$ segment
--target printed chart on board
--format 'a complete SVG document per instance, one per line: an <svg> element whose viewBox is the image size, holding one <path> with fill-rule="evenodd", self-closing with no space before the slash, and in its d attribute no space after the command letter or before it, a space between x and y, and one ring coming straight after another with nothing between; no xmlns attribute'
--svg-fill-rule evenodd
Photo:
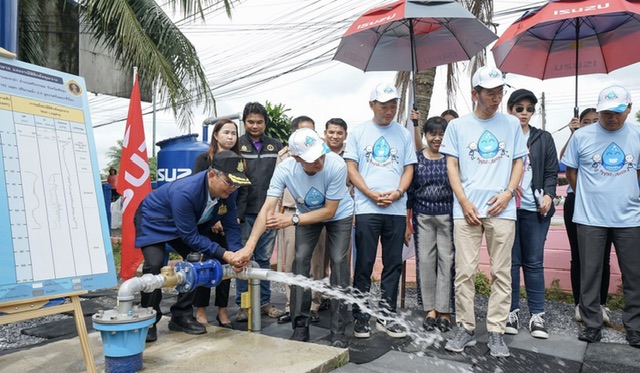
<svg viewBox="0 0 640 373"><path fill-rule="evenodd" d="M84 82L80 77L0 57L0 208L0 302L55 295L80 290L91 290L113 286L116 282L112 251L106 219L106 209L102 192Z"/></svg>

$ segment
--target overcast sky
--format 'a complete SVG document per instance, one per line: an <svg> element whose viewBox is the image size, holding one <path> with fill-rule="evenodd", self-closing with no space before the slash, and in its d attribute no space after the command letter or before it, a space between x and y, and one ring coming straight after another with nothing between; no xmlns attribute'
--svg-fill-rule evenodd
<svg viewBox="0 0 640 373"><path fill-rule="evenodd" d="M368 102L369 91L379 82L393 82L394 72L364 72L342 63L329 61L327 52L338 45L339 38L348 27L347 17L353 18L367 9L390 1L353 0L349 2L325 0L319 2L288 0L247 0L234 7L231 21L221 11L207 16L206 25L177 21L183 31L195 45L214 91L219 116L241 112L246 102L252 101L280 103L291 109L290 116L308 115L316 121L317 130L321 132L324 121L332 117L342 117L351 126L357 125L371 118ZM546 102L546 129L552 132L558 148L562 147L569 134L568 129L556 131L568 123L572 115L574 103L574 78L564 78L542 81L508 73L507 79L514 88L527 88L540 97L544 91ZM92 124L99 127L94 129L100 168L104 168L108 161L104 154L123 136L129 100L100 96L90 96ZM618 84L628 87L633 97L640 97L640 81L635 64L607 75L599 74L580 77L579 107L583 109L595 105L598 92L607 85ZM447 108L444 78L446 68L440 67L437 71L435 88L428 116L437 115ZM156 141L183 134L169 112L158 112L156 116ZM461 63L460 87L455 109L461 114L469 113L471 108L469 76L465 64ZM243 86L283 72L317 56L317 66L281 76L266 83L242 89ZM495 0L494 5L497 12L529 5L535 2L525 0L514 1ZM152 156L152 114L143 117L149 155ZM202 121L213 114L197 110L195 123L190 132L202 134ZM500 16L493 20L499 24L498 35L520 15L516 14L511 16ZM531 124L541 128L542 116L536 112ZM251 66L264 66L264 72L252 72ZM232 81L245 75L243 71L249 71L252 77ZM143 103L143 112L151 111L151 104ZM488 47L489 65L494 64ZM320 40L313 40L313 35L324 35ZM332 40L328 44L316 47L326 40ZM167 12L178 21L180 17ZM302 48L308 48L308 52L302 53ZM277 66L268 66L271 60ZM323 21L323 15L330 17Z"/></svg>

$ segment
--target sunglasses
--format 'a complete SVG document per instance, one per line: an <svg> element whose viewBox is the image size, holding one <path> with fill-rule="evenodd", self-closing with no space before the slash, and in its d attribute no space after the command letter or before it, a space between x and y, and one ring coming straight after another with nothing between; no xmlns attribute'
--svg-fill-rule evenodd
<svg viewBox="0 0 640 373"><path fill-rule="evenodd" d="M515 111L518 113L522 113L525 109L524 107L515 107ZM527 107L526 109L528 113L533 113L535 112L535 108L533 107Z"/></svg>

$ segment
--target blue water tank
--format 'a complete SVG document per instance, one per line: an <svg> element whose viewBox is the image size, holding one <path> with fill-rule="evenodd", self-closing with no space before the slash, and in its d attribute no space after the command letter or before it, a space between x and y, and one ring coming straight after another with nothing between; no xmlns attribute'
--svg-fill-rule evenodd
<svg viewBox="0 0 640 373"><path fill-rule="evenodd" d="M197 140L198 134L190 134L162 140L155 144L160 147L157 157L157 188L164 184L190 175L196 157L200 154L208 150L209 145Z"/></svg>

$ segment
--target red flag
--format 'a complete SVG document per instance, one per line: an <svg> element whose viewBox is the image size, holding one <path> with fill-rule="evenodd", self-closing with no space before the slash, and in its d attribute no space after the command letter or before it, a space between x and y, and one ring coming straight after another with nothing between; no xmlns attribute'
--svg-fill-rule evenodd
<svg viewBox="0 0 640 373"><path fill-rule="evenodd" d="M137 74L135 74L123 144L117 190L123 197L121 257L121 269L120 274L122 279L126 280L134 276L139 265L143 259L142 251L135 247L135 237L134 214L145 196L151 192L150 172L148 162L142 115L140 95Z"/></svg>

